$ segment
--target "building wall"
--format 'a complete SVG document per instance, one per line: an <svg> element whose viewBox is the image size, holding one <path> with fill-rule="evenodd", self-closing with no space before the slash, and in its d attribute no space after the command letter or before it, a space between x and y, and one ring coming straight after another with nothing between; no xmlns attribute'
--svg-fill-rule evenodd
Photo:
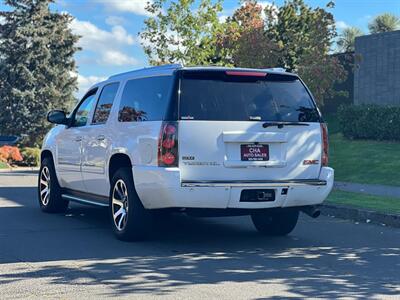
<svg viewBox="0 0 400 300"><path fill-rule="evenodd" d="M391 32L362 36L356 38L355 45L355 56L354 93L354 104L368 104L391 105L400 106L400 30Z"/></svg>

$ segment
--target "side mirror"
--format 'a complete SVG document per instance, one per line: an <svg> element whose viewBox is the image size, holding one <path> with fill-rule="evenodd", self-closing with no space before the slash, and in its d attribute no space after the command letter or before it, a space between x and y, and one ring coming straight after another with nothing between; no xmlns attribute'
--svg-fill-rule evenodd
<svg viewBox="0 0 400 300"><path fill-rule="evenodd" d="M60 124L67 125L68 123L68 119L66 116L65 112L60 110L52 110L47 114L47 118L48 122L56 124Z"/></svg>

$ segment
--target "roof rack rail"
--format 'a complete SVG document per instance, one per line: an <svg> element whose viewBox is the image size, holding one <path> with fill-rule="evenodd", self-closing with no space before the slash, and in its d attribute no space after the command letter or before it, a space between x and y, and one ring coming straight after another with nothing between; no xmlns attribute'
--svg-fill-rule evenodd
<svg viewBox="0 0 400 300"><path fill-rule="evenodd" d="M262 70L267 71L283 72L286 72L286 69L281 67L276 67L274 68L267 68Z"/></svg>
<svg viewBox="0 0 400 300"><path fill-rule="evenodd" d="M145 71L155 71L169 69L174 69L181 68L182 66L182 64L163 64L165 65L146 67L126 72L113 75L109 77L109 79L121 76L121 75L125 75L138 72Z"/></svg>

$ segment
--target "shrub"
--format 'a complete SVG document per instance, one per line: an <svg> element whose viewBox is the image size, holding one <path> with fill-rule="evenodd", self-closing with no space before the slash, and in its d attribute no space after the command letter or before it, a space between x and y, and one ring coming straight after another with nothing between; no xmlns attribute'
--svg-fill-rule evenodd
<svg viewBox="0 0 400 300"><path fill-rule="evenodd" d="M26 147L21 149L21 153L23 157L22 165L33 166L38 166L40 163L40 150L41 149L37 148Z"/></svg>
<svg viewBox="0 0 400 300"><path fill-rule="evenodd" d="M355 139L391 140L400 141L400 107L396 107L372 105L352 105L348 106L341 106L338 111L338 117L341 131L346 138Z"/></svg>
<svg viewBox="0 0 400 300"><path fill-rule="evenodd" d="M13 163L18 162L23 160L23 158L18 148L17 147L5 145L5 146L0 147L0 161L4 162L9 165L10 165Z"/></svg>

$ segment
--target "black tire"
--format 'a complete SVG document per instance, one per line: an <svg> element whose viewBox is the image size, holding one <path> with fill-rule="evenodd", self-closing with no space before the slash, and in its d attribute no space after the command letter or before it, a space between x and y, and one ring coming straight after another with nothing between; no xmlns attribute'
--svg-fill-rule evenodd
<svg viewBox="0 0 400 300"><path fill-rule="evenodd" d="M172 217L172 211L167 209L152 209L154 210L150 210L150 211L152 218L154 224L158 225L162 225L169 221Z"/></svg>
<svg viewBox="0 0 400 300"><path fill-rule="evenodd" d="M55 171L54 164L52 158L47 157L42 160L38 178L38 198L40 207L43 212L50 213L64 213L68 207L69 201L65 200L61 197L61 191Z"/></svg>
<svg viewBox="0 0 400 300"><path fill-rule="evenodd" d="M114 175L111 182L110 195L110 203L109 212L114 233L118 239L126 241L135 241L147 238L151 230L151 214L143 206L141 201L138 196L134 187L133 181L132 170L129 168L120 168ZM121 203L117 204L119 200ZM114 213L116 216L114 219Z"/></svg>
<svg viewBox="0 0 400 300"><path fill-rule="evenodd" d="M299 212L297 209L287 208L279 208L281 209L262 210L264 211L257 212L251 215L252 220L254 225L259 232L265 235L272 236L284 236L288 234L293 231L296 225L298 220Z"/></svg>

